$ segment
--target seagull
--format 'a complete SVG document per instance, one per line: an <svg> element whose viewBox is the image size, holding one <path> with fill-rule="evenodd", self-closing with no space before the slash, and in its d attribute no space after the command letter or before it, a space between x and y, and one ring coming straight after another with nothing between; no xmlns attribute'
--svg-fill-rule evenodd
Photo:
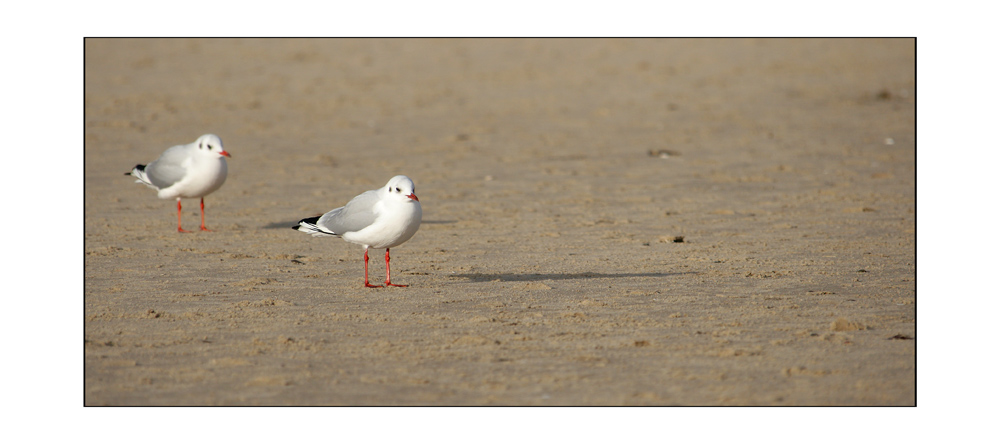
<svg viewBox="0 0 1000 444"><path fill-rule="evenodd" d="M365 248L365 287L377 288L383 285L370 285L368 277L368 248L385 249L386 275L385 286L404 287L408 286L391 283L389 265L390 258L389 249L407 241L418 231L422 216L421 206L416 195L413 181L405 175L397 175L388 181L386 185L379 189L367 191L355 197L344 206L330 211L323 215L300 220L297 225L291 228L310 234L315 237L338 236L349 242L361 245Z"/></svg>
<svg viewBox="0 0 1000 444"><path fill-rule="evenodd" d="M231 157L224 149L221 139L215 134L205 134L192 143L174 146L168 149L157 159L147 165L138 164L129 172L124 174L137 177L136 183L142 183L158 191L158 197L164 199L177 198L178 232L189 232L181 228L181 198L201 198L201 231L211 231L204 226L204 197L221 187L227 176L227 164L224 157Z"/></svg>

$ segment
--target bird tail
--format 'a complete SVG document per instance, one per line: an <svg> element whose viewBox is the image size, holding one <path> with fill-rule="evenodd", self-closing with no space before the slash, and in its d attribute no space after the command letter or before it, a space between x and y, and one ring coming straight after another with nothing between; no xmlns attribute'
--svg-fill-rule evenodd
<svg viewBox="0 0 1000 444"><path fill-rule="evenodd" d="M147 175L145 169L146 165L137 164L130 172L124 174L133 176L137 178L136 183L142 183L152 188L156 189L157 187L152 184Z"/></svg>
<svg viewBox="0 0 1000 444"><path fill-rule="evenodd" d="M302 232L310 234L315 237L324 237L335 236L339 237L341 235L325 229L319 226L318 222L321 216L317 216L300 220L297 225L291 228Z"/></svg>

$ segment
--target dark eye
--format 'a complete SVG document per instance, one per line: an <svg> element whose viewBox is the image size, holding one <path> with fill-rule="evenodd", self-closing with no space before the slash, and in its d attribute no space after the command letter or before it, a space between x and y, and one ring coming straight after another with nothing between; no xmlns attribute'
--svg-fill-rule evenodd
<svg viewBox="0 0 1000 444"><path fill-rule="evenodd" d="M211 150L213 148L212 145L207 145L208 149Z"/></svg>
<svg viewBox="0 0 1000 444"><path fill-rule="evenodd" d="M400 189L400 188L397 187L396 190L398 192L402 191Z"/></svg>

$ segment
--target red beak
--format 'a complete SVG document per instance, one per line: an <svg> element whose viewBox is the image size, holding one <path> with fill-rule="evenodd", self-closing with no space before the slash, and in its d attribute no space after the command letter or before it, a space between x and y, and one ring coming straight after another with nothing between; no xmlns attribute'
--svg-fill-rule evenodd
<svg viewBox="0 0 1000 444"><path fill-rule="evenodd" d="M220 152L220 154L226 157L231 157L229 153L224 150Z"/></svg>
<svg viewBox="0 0 1000 444"><path fill-rule="evenodd" d="M409 194L411 195L405 196L413 200L418 201L420 201L414 193Z"/></svg>

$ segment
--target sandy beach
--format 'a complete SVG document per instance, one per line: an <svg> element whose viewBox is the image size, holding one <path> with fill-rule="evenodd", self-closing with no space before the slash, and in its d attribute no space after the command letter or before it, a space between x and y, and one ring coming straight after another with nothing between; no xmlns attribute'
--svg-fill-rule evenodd
<svg viewBox="0 0 1000 444"><path fill-rule="evenodd" d="M86 406L403 405L456 406L787 406L912 406L916 404L915 42L905 39L89 39L85 43L85 174L84 401ZM392 249L393 281L408 288L363 288L363 248L334 238L314 238L290 229L299 219L324 213L401 173L413 178L423 209L423 224L411 241ZM176 233L176 205L123 173L206 133L219 134L231 156L227 183L205 199L207 232L200 232L197 199L183 200L185 233ZM371 274L384 277L383 251L372 250Z"/></svg>

